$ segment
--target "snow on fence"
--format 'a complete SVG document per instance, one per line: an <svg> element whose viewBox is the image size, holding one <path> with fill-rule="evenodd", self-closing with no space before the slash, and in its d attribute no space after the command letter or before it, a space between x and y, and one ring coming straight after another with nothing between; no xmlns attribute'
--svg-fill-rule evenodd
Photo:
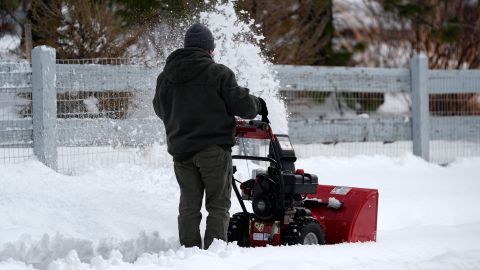
<svg viewBox="0 0 480 270"><path fill-rule="evenodd" d="M480 156L480 70L446 71L428 70L426 57L422 55L412 57L410 69L354 68L274 65L281 86L280 94L285 101L289 115L289 131L298 155L303 157L322 155L385 154L395 156L410 152L437 163L447 163L459 157ZM171 162L165 152L163 124L155 117L151 105L151 100L160 68L150 68L133 65L120 59L56 60L52 49L36 47L33 54L31 69L29 63L0 63L0 157L4 162L13 162L28 158L35 154L40 160L62 172L72 172L90 164L111 164L119 162L133 163L146 162L159 165Z"/></svg>
<svg viewBox="0 0 480 270"><path fill-rule="evenodd" d="M33 153L32 144L33 125L31 111L23 111L23 106L31 106L32 80L31 64L27 61L21 61L19 62L0 62L0 163L11 162L17 162L32 157ZM19 114L23 115L20 118Z"/></svg>

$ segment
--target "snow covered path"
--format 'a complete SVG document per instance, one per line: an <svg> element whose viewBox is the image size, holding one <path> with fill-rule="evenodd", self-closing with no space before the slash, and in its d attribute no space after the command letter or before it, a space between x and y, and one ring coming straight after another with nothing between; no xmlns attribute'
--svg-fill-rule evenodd
<svg viewBox="0 0 480 270"><path fill-rule="evenodd" d="M463 160L447 167L441 167L410 156L395 159L378 156L347 158L314 158L299 160L296 166L318 175L320 182L327 184L377 188L380 194L379 205L378 241L374 243L363 243L317 246L274 247L247 249L218 241L208 251L180 248L177 243L176 226L178 188L170 167L154 168L121 164L111 169L93 169L78 176L68 176L57 174L36 161L0 167L0 270L13 269L116 269L225 269L294 269L298 268L347 269L480 269L480 167L480 159ZM234 211L240 207L234 203Z"/></svg>
<svg viewBox="0 0 480 270"><path fill-rule="evenodd" d="M216 269L256 269L260 270L271 269L396 269L480 269L480 248L478 244L480 232L480 224L470 224L457 226L431 226L383 232L376 243L367 243L345 244L326 246L311 246L275 247L248 249L240 248L235 245L227 245L222 242L215 243L210 250L205 251L195 248L187 249L181 248L175 251L143 254L134 264L123 262L120 252L112 252L106 260L99 257L93 258L90 264L81 263L76 252L71 252L64 258L51 263L47 269L53 270L60 269L107 269L123 270L158 269L203 269L207 270ZM0 263L0 270L21 269L31 269L21 262L8 260Z"/></svg>

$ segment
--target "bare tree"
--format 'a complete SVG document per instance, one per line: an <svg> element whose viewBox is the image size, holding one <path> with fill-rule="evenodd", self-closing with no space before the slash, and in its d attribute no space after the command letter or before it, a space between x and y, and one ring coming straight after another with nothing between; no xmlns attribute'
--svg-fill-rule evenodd
<svg viewBox="0 0 480 270"><path fill-rule="evenodd" d="M240 0L238 4L239 9L247 11L244 15L255 20L255 23L259 25L265 37L264 51L273 58L273 62L281 64L306 64L313 65L328 64L332 57L331 42L334 30L332 23L332 0L296 0L272 1Z"/></svg>
<svg viewBox="0 0 480 270"><path fill-rule="evenodd" d="M415 52L424 52L429 58L429 68L441 69L480 68L480 3L476 0L363 0L363 5L359 6L360 12L351 12L352 16L344 16L345 30L340 36L344 46L352 47L359 42L366 44L366 50L354 57L356 64L392 67L405 66L408 62L408 58ZM348 32L353 32L353 35L348 35Z"/></svg>
<svg viewBox="0 0 480 270"><path fill-rule="evenodd" d="M57 49L57 57L66 59L73 58L123 57L128 56L128 48L136 43L142 32L142 28L138 26L134 26L127 30L122 27L122 23L119 16L115 16L115 8L110 1L57 0L33 0L32 5L32 16L34 40L36 44L48 45Z"/></svg>
<svg viewBox="0 0 480 270"><path fill-rule="evenodd" d="M480 68L480 4L478 0L363 0L363 5L358 8L359 12L351 16L342 16L344 27L339 39L344 45L351 47L360 42L366 45L365 51L354 56L355 62L360 65L367 65L391 67L399 67L406 66L411 55L416 52L423 52L428 56L430 69L455 69ZM473 115L480 114L480 99L478 95L472 94L444 94L442 95L430 95L430 111L437 115ZM348 7L340 6L340 8L348 9Z"/></svg>

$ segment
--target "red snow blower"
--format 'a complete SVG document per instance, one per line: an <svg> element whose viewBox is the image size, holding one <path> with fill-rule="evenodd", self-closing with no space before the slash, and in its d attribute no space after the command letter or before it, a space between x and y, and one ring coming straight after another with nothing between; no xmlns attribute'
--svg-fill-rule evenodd
<svg viewBox="0 0 480 270"><path fill-rule="evenodd" d="M295 168L296 156L288 135L279 135L273 133L268 122L255 120L247 121L237 120L236 137L269 141L269 148L267 156L232 155L232 159L240 159L256 161L265 161L269 163L268 169L257 171L254 178L241 182L232 177L232 185L243 211L235 214L231 217L228 230L228 242L236 241L240 247L257 247L269 245L320 244L333 244L345 242L376 241L378 198L378 191L373 189L356 188L341 186L319 185L317 176ZM253 213L247 211L244 200L251 201ZM240 182L240 191L236 185Z"/></svg>

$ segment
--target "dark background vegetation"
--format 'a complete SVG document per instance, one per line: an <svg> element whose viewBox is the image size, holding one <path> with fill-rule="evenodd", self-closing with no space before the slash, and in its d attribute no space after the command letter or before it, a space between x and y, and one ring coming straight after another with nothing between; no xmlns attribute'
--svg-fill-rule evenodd
<svg viewBox="0 0 480 270"><path fill-rule="evenodd" d="M264 54L277 64L347 66L406 67L410 56L415 52L423 52L428 55L430 69L451 69L480 68L480 0L370 0L356 1L364 7L353 6L351 1L339 0L286 0L278 1L238 0L235 4L238 15L244 20L254 19L257 26L252 31L261 32L265 37L261 44ZM47 45L55 48L59 59L114 58L141 58L153 51L161 58L165 58L169 39L183 39L178 34L188 26L184 22L192 22L198 12L213 8L216 1L188 0L0 0L0 38L5 35L16 35L21 37L22 45L13 53L20 57L26 57L23 32L26 23L31 25L33 45ZM461 110L470 110L466 104L477 97L470 94L460 97L456 95L431 95L431 111L442 113L448 111L454 114ZM383 95L375 98L379 102L367 105L375 108L383 102ZM355 100L372 100L368 97L355 98Z"/></svg>
<svg viewBox="0 0 480 270"><path fill-rule="evenodd" d="M334 9L339 1L327 0L290 0L274 1L240 0L235 3L239 16L245 20L254 19L266 38L262 46L265 54L270 57L274 63L285 64L329 65L362 65L391 66L400 64L392 64L389 58L395 58L399 54L410 55L415 51L424 51L429 57L431 68L480 68L480 4L478 0L362 0L368 10L366 18L359 18L354 7L347 11L343 10L343 17L355 18L354 23L345 23L335 27L334 18ZM131 57L132 52L127 49L137 43L153 25L160 23L174 26L202 10L212 8L214 1L207 3L202 0L187 1L183 0L1 0L0 5L0 36L7 34L22 35L22 29L26 23L32 24L32 36L34 45L43 44L57 48L58 59L110 57ZM380 53L378 49L381 45L389 48L386 53ZM140 47L135 52L140 55L142 51Z"/></svg>
<svg viewBox="0 0 480 270"><path fill-rule="evenodd" d="M358 15L354 7L342 15L347 18L346 22L336 26L334 22L334 0L286 0L276 1L240 0L235 3L240 17L246 20L253 18L266 38L262 46L265 54L271 57L274 63L308 65L360 65L393 66L400 63L390 60L400 54L409 55L415 51L424 51L429 57L431 68L480 68L480 3L476 0L363 0L369 12ZM57 48L58 58L128 57L133 53L127 49L137 43L150 28L159 22L173 26L203 10L213 7L214 1L156 0L1 0L0 5L0 36L7 34L22 35L21 29L27 23L32 24L32 35L34 44L44 44ZM379 46L386 46L390 49L385 53L378 53ZM142 54L141 48L135 53ZM354 58L354 53L360 57Z"/></svg>

